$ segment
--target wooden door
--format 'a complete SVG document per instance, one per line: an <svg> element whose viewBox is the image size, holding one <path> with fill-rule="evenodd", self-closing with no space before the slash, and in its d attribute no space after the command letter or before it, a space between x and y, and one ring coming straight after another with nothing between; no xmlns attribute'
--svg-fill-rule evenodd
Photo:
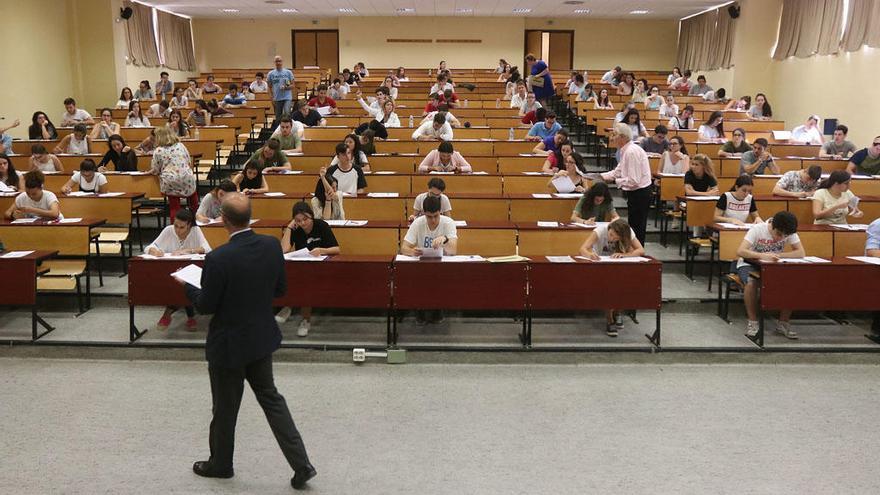
<svg viewBox="0 0 880 495"><path fill-rule="evenodd" d="M542 31L538 30L526 30L525 43L525 52L523 57L529 53L534 54L537 58L541 58L542 48ZM523 68L520 70L524 70L524 66Z"/></svg>
<svg viewBox="0 0 880 495"><path fill-rule="evenodd" d="M573 45L574 31L551 31L549 38L549 56L548 65L554 69L560 69L570 70L573 65Z"/></svg>
<svg viewBox="0 0 880 495"><path fill-rule="evenodd" d="M338 31L319 31L316 33L317 43L317 65L324 69L329 69L334 76L338 73L339 69L338 64L339 55L338 44Z"/></svg>
<svg viewBox="0 0 880 495"><path fill-rule="evenodd" d="M302 69L307 66L318 66L322 68L331 70L333 75L339 71L338 30L292 30L292 45L293 67Z"/></svg>
<svg viewBox="0 0 880 495"><path fill-rule="evenodd" d="M317 65L317 39L314 31L293 31L293 54L294 68L300 69L306 66L312 66Z"/></svg>

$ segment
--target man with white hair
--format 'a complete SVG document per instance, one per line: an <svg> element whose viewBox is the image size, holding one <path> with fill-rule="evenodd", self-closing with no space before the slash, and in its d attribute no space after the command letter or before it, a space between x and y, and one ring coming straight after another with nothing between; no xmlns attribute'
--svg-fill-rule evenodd
<svg viewBox="0 0 880 495"><path fill-rule="evenodd" d="M645 246L647 223L651 200L651 189L652 179L651 170L647 154L638 144L632 141L632 130L628 125L621 123L616 123L609 139L609 145L618 148L618 165L614 170L601 174L601 178L607 182L616 182L617 186L624 192L627 202L628 221L641 244Z"/></svg>

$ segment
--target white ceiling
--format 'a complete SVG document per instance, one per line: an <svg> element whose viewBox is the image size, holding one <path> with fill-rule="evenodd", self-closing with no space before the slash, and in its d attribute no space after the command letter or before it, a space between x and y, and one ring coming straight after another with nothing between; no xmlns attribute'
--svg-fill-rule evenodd
<svg viewBox="0 0 880 495"><path fill-rule="evenodd" d="M288 16L305 18L351 16L481 16L575 17L634 18L667 18L678 19L723 3L725 0L584 0L578 5L564 4L565 0L379 0L137 0L143 3L173 12L196 18L247 18ZM630 15L632 10L649 10L647 15ZM589 14L574 14L576 9L590 9ZM280 9L296 9L298 13L281 13ZM529 9L533 9L527 13L514 13L514 9ZM340 13L341 8L353 9L355 13ZM230 13L222 12L221 9L238 9L239 12ZM412 12L398 12L403 8L415 10Z"/></svg>

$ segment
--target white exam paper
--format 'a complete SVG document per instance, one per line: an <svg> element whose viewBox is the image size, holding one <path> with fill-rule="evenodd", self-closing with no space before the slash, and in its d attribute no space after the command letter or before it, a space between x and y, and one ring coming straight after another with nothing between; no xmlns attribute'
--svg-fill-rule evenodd
<svg viewBox="0 0 880 495"><path fill-rule="evenodd" d="M35 251L32 250L28 251L11 251L6 253L1 256L0 257L5 258L20 258L28 255L34 252Z"/></svg>
<svg viewBox="0 0 880 495"><path fill-rule="evenodd" d="M172 277L178 280L182 281L199 289L201 289L201 282L202 268L197 265L190 264L171 274Z"/></svg>

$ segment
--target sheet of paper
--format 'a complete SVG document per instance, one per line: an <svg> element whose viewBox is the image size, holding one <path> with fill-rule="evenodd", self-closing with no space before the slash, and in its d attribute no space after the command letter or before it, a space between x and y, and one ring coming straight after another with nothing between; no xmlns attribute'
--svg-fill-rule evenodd
<svg viewBox="0 0 880 495"><path fill-rule="evenodd" d="M871 264L876 265L880 265L880 258L876 257L860 256L849 256L847 258L862 262Z"/></svg>
<svg viewBox="0 0 880 495"><path fill-rule="evenodd" d="M664 173L660 173L659 176L662 177L684 177L685 174L680 174Z"/></svg>
<svg viewBox="0 0 880 495"><path fill-rule="evenodd" d="M17 219L12 221L11 223L14 224L27 224L36 222L39 219L35 218L23 218L21 219Z"/></svg>
<svg viewBox="0 0 880 495"><path fill-rule="evenodd" d="M517 262L526 261L530 261L530 258L525 257L517 255L509 255L507 256L499 256L487 258L487 261L497 263Z"/></svg>
<svg viewBox="0 0 880 495"><path fill-rule="evenodd" d="M335 220L325 220L329 226L342 226L346 225L347 221L345 220L333 219Z"/></svg>
<svg viewBox="0 0 880 495"><path fill-rule="evenodd" d="M573 263L576 261L570 256L545 256L548 261L555 263Z"/></svg>
<svg viewBox="0 0 880 495"><path fill-rule="evenodd" d="M82 218L65 218L58 220L57 223L62 224L66 224L77 223L82 221Z"/></svg>
<svg viewBox="0 0 880 495"><path fill-rule="evenodd" d="M772 133L775 140L790 140L792 136L791 132L782 130L781 131L773 130Z"/></svg>
<svg viewBox="0 0 880 495"><path fill-rule="evenodd" d="M332 109L330 106L326 106L322 107L318 107L317 106L316 111L323 117L329 116Z"/></svg>
<svg viewBox="0 0 880 495"><path fill-rule="evenodd" d="M551 199L552 195L548 193L534 193L533 192L532 197L538 199Z"/></svg>
<svg viewBox="0 0 880 495"><path fill-rule="evenodd" d="M399 193L395 192L371 192L367 194L368 197L379 198L394 198L399 197Z"/></svg>
<svg viewBox="0 0 880 495"><path fill-rule="evenodd" d="M586 229L593 229L597 226L594 224L574 223L570 223L566 225L572 227L578 227Z"/></svg>
<svg viewBox="0 0 880 495"><path fill-rule="evenodd" d="M570 193L574 191L576 187L573 181L566 175L562 175L552 179L552 184L559 193Z"/></svg>
<svg viewBox="0 0 880 495"><path fill-rule="evenodd" d="M221 218L217 218L209 221L208 222L196 221L196 225L199 226L204 226L214 224L218 224L222 223L222 219Z"/></svg>
<svg viewBox="0 0 880 495"><path fill-rule="evenodd" d="M485 258L479 255L454 255L450 256L443 256L441 259L442 262L476 262L485 261Z"/></svg>
<svg viewBox="0 0 880 495"><path fill-rule="evenodd" d="M545 174L543 172L531 171L526 171L521 173L525 174L523 175L536 176L541 176Z"/></svg>
<svg viewBox="0 0 880 495"><path fill-rule="evenodd" d="M441 171L433 170L429 172L429 174L434 175L452 175L455 173L451 171Z"/></svg>
<svg viewBox="0 0 880 495"><path fill-rule="evenodd" d="M417 261L420 259L417 257L400 254L397 254L394 261L403 262Z"/></svg>
<svg viewBox="0 0 880 495"><path fill-rule="evenodd" d="M295 152L291 151L287 150L289 151L284 151L284 154L287 156L302 156L305 155L301 152Z"/></svg>
<svg viewBox="0 0 880 495"><path fill-rule="evenodd" d="M554 221L538 221L537 224L538 227L559 227L559 223Z"/></svg>
<svg viewBox="0 0 880 495"><path fill-rule="evenodd" d="M345 225L348 226L357 227L364 226L368 224L368 220L348 220Z"/></svg>
<svg viewBox="0 0 880 495"><path fill-rule="evenodd" d="M318 256L312 256L309 252L309 248L304 248L299 250L298 250L284 254L284 259L292 261L322 261L329 256L324 255Z"/></svg>
<svg viewBox="0 0 880 495"><path fill-rule="evenodd" d="M751 228L751 225L739 225L731 223L723 222L718 223L718 225L724 228L729 229L743 230L747 230Z"/></svg>
<svg viewBox="0 0 880 495"><path fill-rule="evenodd" d="M392 175L397 173L394 171L376 171L375 174L380 175Z"/></svg>
<svg viewBox="0 0 880 495"><path fill-rule="evenodd" d="M201 289L201 282L202 268L197 265L190 264L171 274L172 277L195 287Z"/></svg>
<svg viewBox="0 0 880 495"><path fill-rule="evenodd" d="M519 153L519 156L524 157L529 157L538 156L542 156L540 155L536 155L532 153Z"/></svg>
<svg viewBox="0 0 880 495"><path fill-rule="evenodd" d="M811 256L807 256L802 258L780 258L778 261L781 263L803 264L818 263L830 263L830 260L825 259L820 257Z"/></svg>
<svg viewBox="0 0 880 495"><path fill-rule="evenodd" d="M103 198L108 197L117 197L122 196L126 193L122 192L109 192L107 193L99 194L98 196Z"/></svg>
<svg viewBox="0 0 880 495"><path fill-rule="evenodd" d="M470 174L472 175L488 175L488 172L484 171L475 171Z"/></svg>
<svg viewBox="0 0 880 495"><path fill-rule="evenodd" d="M578 199L584 196L580 193L573 192L571 193L557 193L553 194L554 197L562 199Z"/></svg>
<svg viewBox="0 0 880 495"><path fill-rule="evenodd" d="M0 193L5 192L14 192L10 186L7 186L5 182L0 182Z"/></svg>
<svg viewBox="0 0 880 495"><path fill-rule="evenodd" d="M644 262L651 261L647 258L641 257L634 257L614 258L610 256L601 256L599 261L603 262L624 263L633 263Z"/></svg>
<svg viewBox="0 0 880 495"><path fill-rule="evenodd" d="M11 251L6 253L1 256L0 257L5 258L20 258L28 255L34 252L35 251L32 250L28 251Z"/></svg>
<svg viewBox="0 0 880 495"><path fill-rule="evenodd" d="M283 197L287 195L283 192L269 192L265 193L266 198L267 197Z"/></svg>
<svg viewBox="0 0 880 495"><path fill-rule="evenodd" d="M719 196L687 196L686 198L687 200L700 201L716 201L721 197Z"/></svg>
<svg viewBox="0 0 880 495"><path fill-rule="evenodd" d="M465 227L467 226L467 222L462 220L457 220L459 221L454 221L455 226L458 227Z"/></svg>
<svg viewBox="0 0 880 495"><path fill-rule="evenodd" d="M426 248L421 248L422 254L420 255L420 259L432 259L441 258L443 254L443 248L432 248L428 247Z"/></svg>
<svg viewBox="0 0 880 495"><path fill-rule="evenodd" d="M91 192L77 191L73 191L69 193L68 192L67 196L72 197L80 197L91 196L95 194Z"/></svg>
<svg viewBox="0 0 880 495"><path fill-rule="evenodd" d="M117 172L118 174L127 175L139 176L142 175L150 175L149 172L143 171L125 171L123 172Z"/></svg>

